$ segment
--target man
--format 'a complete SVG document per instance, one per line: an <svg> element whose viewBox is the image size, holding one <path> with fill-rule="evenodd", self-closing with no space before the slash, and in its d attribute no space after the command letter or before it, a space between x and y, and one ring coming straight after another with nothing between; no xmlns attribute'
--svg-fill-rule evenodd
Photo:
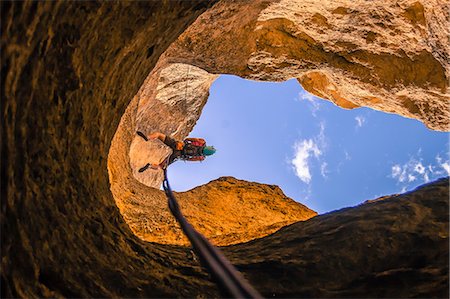
<svg viewBox="0 0 450 299"><path fill-rule="evenodd" d="M147 137L143 133L138 131L137 134L147 141L150 139L158 139L171 148L173 152L165 161L158 165L149 163L140 169L139 168L139 172L143 172L150 167L153 169L162 168L166 167L177 160L192 161L200 161L204 160L206 156L210 156L216 152L216 149L212 146L207 146L205 140L201 138L187 138L183 141L177 141L174 139L159 132L155 132L151 134Z"/></svg>

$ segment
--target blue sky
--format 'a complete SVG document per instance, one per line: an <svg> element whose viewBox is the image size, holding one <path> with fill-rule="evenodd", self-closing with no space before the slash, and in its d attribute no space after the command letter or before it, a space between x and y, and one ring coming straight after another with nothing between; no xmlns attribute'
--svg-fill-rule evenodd
<svg viewBox="0 0 450 299"><path fill-rule="evenodd" d="M234 76L222 75L212 85L209 99L190 137L201 137L217 148L217 153L200 163L178 161L170 166L169 175L173 190L184 191L206 183L221 176L233 176L239 179L279 185L286 195L320 213L356 205L366 200L385 195L411 190L424 183L449 174L449 133L431 131L418 121L365 108L344 110L331 103L307 94L295 79L280 83L250 81Z"/></svg>

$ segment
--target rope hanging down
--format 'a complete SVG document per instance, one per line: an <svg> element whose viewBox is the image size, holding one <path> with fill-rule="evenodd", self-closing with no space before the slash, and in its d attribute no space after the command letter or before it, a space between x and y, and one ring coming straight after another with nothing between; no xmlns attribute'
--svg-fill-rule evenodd
<svg viewBox="0 0 450 299"><path fill-rule="evenodd" d="M208 270L219 286L222 292L224 292L227 297L231 296L234 298L263 298L241 275L219 250L210 243L203 235L196 231L182 214L177 201L170 187L167 175L167 169L164 167L164 175L163 188L168 199L169 209L179 223L184 233L190 241L194 250L199 257L202 264Z"/></svg>
<svg viewBox="0 0 450 299"><path fill-rule="evenodd" d="M189 75L191 66L189 64L188 67L186 79L185 91L185 95L184 99L186 102L187 98L188 84Z"/></svg>

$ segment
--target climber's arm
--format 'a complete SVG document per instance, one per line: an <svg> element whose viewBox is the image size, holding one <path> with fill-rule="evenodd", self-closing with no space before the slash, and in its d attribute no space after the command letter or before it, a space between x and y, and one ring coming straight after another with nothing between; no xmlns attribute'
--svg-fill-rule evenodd
<svg viewBox="0 0 450 299"><path fill-rule="evenodd" d="M194 141L198 141L203 144L206 144L206 141L202 138L186 138L185 141L190 141L190 142Z"/></svg>
<svg viewBox="0 0 450 299"><path fill-rule="evenodd" d="M151 133L148 137L150 138L148 139L158 139L162 141L163 142L165 141L166 137L166 135L159 132L153 132L155 133Z"/></svg>

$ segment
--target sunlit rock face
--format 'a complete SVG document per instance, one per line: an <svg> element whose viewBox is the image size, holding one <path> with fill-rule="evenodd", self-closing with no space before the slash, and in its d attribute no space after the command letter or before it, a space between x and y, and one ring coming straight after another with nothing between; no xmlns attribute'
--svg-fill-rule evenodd
<svg viewBox="0 0 450 299"><path fill-rule="evenodd" d="M447 41L450 26L446 13L446 1L303 1L292 0L271 1L222 1L198 18L162 56L146 84L172 86L168 82L178 82L188 77L188 70L178 73L165 71L173 68L172 63L191 65L213 74L233 74L248 79L268 81L282 81L294 78L308 91L347 109L363 106L416 119L435 130L447 131L450 117L448 87L450 71L449 60L450 47ZM164 86L140 103L140 119L148 112L145 107L152 97L164 102ZM197 98L207 99L208 87L195 92ZM185 88L177 88L179 101L184 98ZM170 129L169 134L183 135L183 129ZM213 77L204 75L205 85L210 84ZM170 94L173 102L177 96L176 91ZM169 77L163 73L171 73Z"/></svg>
<svg viewBox="0 0 450 299"><path fill-rule="evenodd" d="M233 74L247 79L267 81L282 81L294 78L310 93L328 100L345 109L352 109L363 106L419 120L433 130L449 131L450 99L448 92L450 69L450 46L446 40L450 32L445 1L300 1L294 0L272 1L256 1L222 1L200 16L163 54L133 100L138 102L136 113L136 127L143 132L159 131L176 138L185 138L193 128L209 95L209 87L219 74ZM147 181L155 182L152 186L160 185L161 173L149 172Z"/></svg>
<svg viewBox="0 0 450 299"><path fill-rule="evenodd" d="M1 203L1 297L37 298L52 297L84 298L219 297L220 293L187 247L144 242L132 233L130 221L148 216L135 210L131 216L119 213L138 200L145 199L155 206L160 205L159 215L176 227L165 206L165 198L161 191L145 186L133 176L129 152L137 128L158 129L182 138L190 131L190 122L182 129L177 122L168 121L171 110L180 122L190 117L195 122L197 116L186 116L182 102L173 106L148 98L155 116L148 119L150 125L137 124L139 101L131 100L157 89L143 83L148 74L157 71L157 60L173 41L212 3L180 1L152 2L30 2L1 3L2 124ZM267 237L224 248L224 252L265 297L448 297L448 178L404 195L317 217L293 224ZM256 15L250 8L246 16L234 8L236 22ZM149 217L148 228L160 221ZM112 194L120 192L127 196L114 199ZM206 98L199 96L198 110ZM260 12L271 2L261 3ZM443 111L434 117L447 117ZM223 11L225 16L233 12Z"/></svg>
<svg viewBox="0 0 450 299"><path fill-rule="evenodd" d="M172 152L172 150L161 142L157 140L146 140L139 136L136 136L133 140L130 146L130 165L133 172L133 177L137 179L140 182L150 187L159 188L160 185L163 178L163 173L153 167L148 167L145 171L141 171L149 164L154 165L159 165L164 162L165 157L169 156Z"/></svg>
<svg viewBox="0 0 450 299"><path fill-rule="evenodd" d="M232 177L222 177L216 180L187 192L180 193L179 196L182 206L190 207L183 210L185 214L196 226L207 234L212 242L218 245L227 245L245 242L268 235L287 225L314 217L317 213L285 196L281 189L277 186L239 180Z"/></svg>
<svg viewBox="0 0 450 299"><path fill-rule="evenodd" d="M207 184L197 187L190 191L176 194L184 214L196 229L205 234L214 245L224 246L248 241L266 236L285 226L314 217L317 213L285 196L278 186L261 184L239 180L232 177L222 177ZM147 240L163 243L189 245L188 240L183 236L182 232L171 227L167 227L162 233L156 234L152 232L138 231L137 235ZM154 226L163 230L163 225Z"/></svg>

